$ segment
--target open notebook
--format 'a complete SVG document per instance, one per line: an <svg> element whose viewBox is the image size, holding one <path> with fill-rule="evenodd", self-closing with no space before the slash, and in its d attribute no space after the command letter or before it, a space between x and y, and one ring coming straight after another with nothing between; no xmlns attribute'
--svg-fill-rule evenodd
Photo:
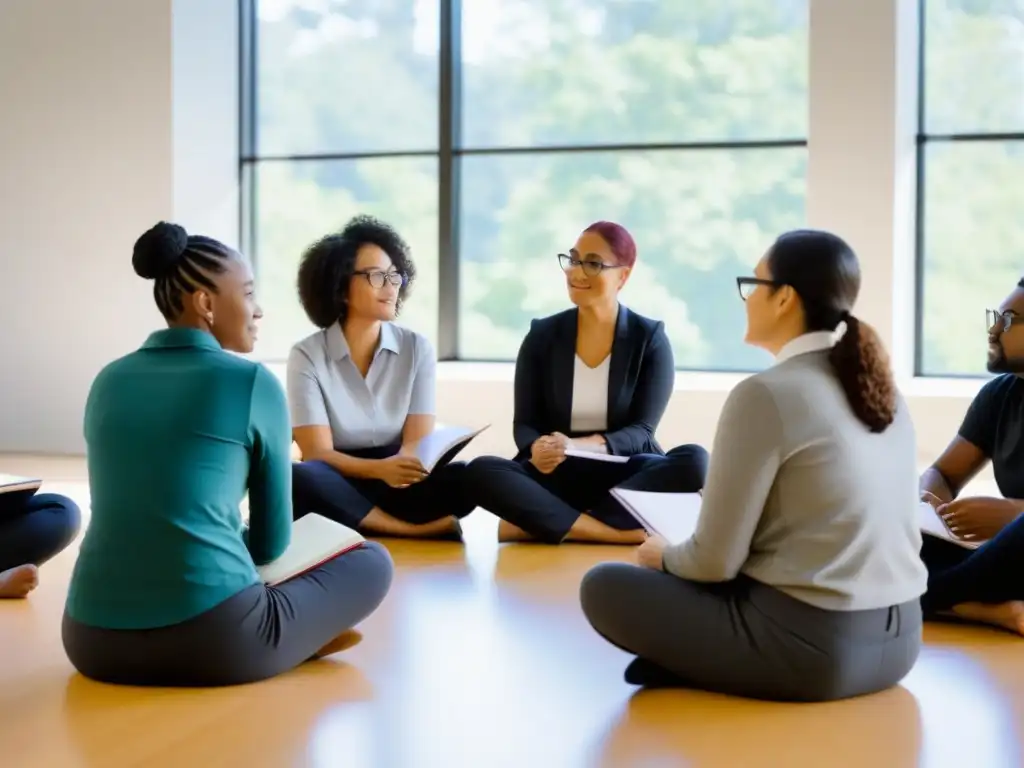
<svg viewBox="0 0 1024 768"><path fill-rule="evenodd" d="M366 540L360 533L330 519L310 512L293 523L290 544L282 555L270 563L256 567L260 578L269 585L276 585L302 574L362 544Z"/></svg>
<svg viewBox="0 0 1024 768"><path fill-rule="evenodd" d="M648 533L661 536L673 545L690 539L696 529L701 507L701 496L696 493L664 493L619 489L612 489L611 493L636 519Z"/></svg>
<svg viewBox="0 0 1024 768"><path fill-rule="evenodd" d="M983 542L971 541L966 541L958 537L948 528L943 520L932 506L922 500L919 504L919 522L922 533L944 539L964 548L971 549L977 548Z"/></svg>
<svg viewBox="0 0 1024 768"><path fill-rule="evenodd" d="M43 480L6 474L0 474L0 494L6 493L23 492L35 492L40 488Z"/></svg>
<svg viewBox="0 0 1024 768"><path fill-rule="evenodd" d="M457 426L439 428L416 443L414 450L416 455L427 470L429 472L450 462L478 435L490 426L489 424L476 430Z"/></svg>

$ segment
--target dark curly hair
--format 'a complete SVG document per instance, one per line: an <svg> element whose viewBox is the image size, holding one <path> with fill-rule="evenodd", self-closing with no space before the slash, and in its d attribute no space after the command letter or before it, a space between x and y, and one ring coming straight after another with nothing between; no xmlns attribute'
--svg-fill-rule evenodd
<svg viewBox="0 0 1024 768"><path fill-rule="evenodd" d="M880 338L873 328L851 314L861 283L859 262L853 250L841 237L825 231L804 229L785 233L776 240L767 257L768 270L775 285L790 285L803 301L806 331L835 331L841 322L845 324L844 334L831 350L830 360L855 415L873 432L882 432L894 421L897 403L897 390L888 355Z"/></svg>
<svg viewBox="0 0 1024 768"><path fill-rule="evenodd" d="M407 244L392 226L370 215L358 215L351 219L340 232L326 235L308 247L301 257L298 273L297 285L300 302L309 320L319 328L325 329L338 322L344 322L347 315L349 286L355 272L358 252L363 245L372 244L382 249L391 259L394 269L404 275L406 279L399 291L396 303L396 312L400 311L415 278L415 267Z"/></svg>

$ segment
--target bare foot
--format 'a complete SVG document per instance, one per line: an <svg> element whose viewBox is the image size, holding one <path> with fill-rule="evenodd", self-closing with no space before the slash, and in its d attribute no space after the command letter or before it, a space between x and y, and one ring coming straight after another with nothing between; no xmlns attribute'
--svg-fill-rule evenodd
<svg viewBox="0 0 1024 768"><path fill-rule="evenodd" d="M990 624L1024 636L1024 601L1010 601L999 604L965 603L953 607L952 611L954 615L970 620Z"/></svg>
<svg viewBox="0 0 1024 768"><path fill-rule="evenodd" d="M498 528L498 539L499 543L520 541L529 541L534 538L520 528L504 520L500 520Z"/></svg>
<svg viewBox="0 0 1024 768"><path fill-rule="evenodd" d="M316 652L313 658L321 658L350 648L359 643L362 639L362 634L358 631L354 629L350 629L343 632Z"/></svg>
<svg viewBox="0 0 1024 768"><path fill-rule="evenodd" d="M0 599L6 598L13 599L25 598L31 591L37 587L39 582L38 569L35 565L26 564L0 572Z"/></svg>

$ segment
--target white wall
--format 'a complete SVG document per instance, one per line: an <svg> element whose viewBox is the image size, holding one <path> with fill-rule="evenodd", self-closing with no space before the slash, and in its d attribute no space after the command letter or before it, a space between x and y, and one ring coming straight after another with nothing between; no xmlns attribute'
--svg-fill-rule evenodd
<svg viewBox="0 0 1024 768"><path fill-rule="evenodd" d="M190 0L172 5L171 0L3 0L0 4L0 414L0 451L81 453L81 413L90 382L103 363L136 347L159 322L148 284L133 275L130 262L132 244L139 234L161 218L173 218L230 239L237 239L236 149L237 55L234 38L235 0Z"/></svg>
<svg viewBox="0 0 1024 768"><path fill-rule="evenodd" d="M237 239L237 12L235 0L174 0L131 0L4 0L0 5L0 151L3 161L0 251L5 261L0 300L4 312L0 344L0 451L79 453L81 408L90 379L105 361L134 347L158 321L145 284L134 277L128 262L132 240L158 217L170 217L234 244ZM891 349L917 425L922 463L931 460L953 435L979 382L915 380L909 375L913 313L913 146L916 105L916 2L909 0L811 0L808 224L833 229L851 241L862 259L865 275L858 313L875 325ZM511 365L452 363L441 365L438 408L442 421L494 425L479 441L474 451L511 453ZM674 398L658 435L665 446L694 441L710 444L721 404L736 376L680 373Z"/></svg>

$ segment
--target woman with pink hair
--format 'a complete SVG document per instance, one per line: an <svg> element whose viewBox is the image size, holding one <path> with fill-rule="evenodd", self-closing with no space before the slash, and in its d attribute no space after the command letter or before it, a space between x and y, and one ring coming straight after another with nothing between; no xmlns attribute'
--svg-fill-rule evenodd
<svg viewBox="0 0 1024 768"><path fill-rule="evenodd" d="M518 451L513 460L492 456L477 457L467 468L467 491L478 505L500 517L499 540L535 540L556 544L566 540L639 545L647 536L637 521L608 492L614 487L656 491L696 492L702 488L709 455L700 445L686 445L665 453L654 436L673 390L675 370L673 353L662 322L641 316L619 303L619 297L636 261L636 244L627 230L614 222L598 221L584 229L569 252L557 255L574 308L534 321L520 348L516 364L513 432ZM624 457L626 461L604 461L573 454L584 452Z"/></svg>

